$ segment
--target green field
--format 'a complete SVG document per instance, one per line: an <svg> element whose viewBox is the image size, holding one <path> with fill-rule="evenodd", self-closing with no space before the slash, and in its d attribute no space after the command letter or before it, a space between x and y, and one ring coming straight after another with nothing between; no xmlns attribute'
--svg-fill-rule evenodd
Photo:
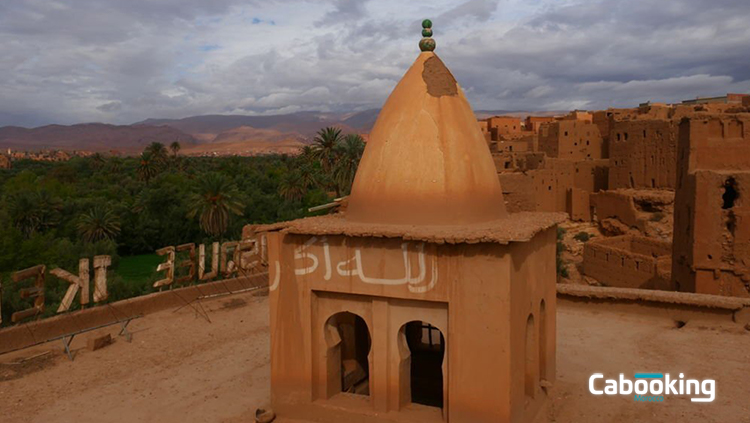
<svg viewBox="0 0 750 423"><path fill-rule="evenodd" d="M155 271L159 264L165 261L165 257L154 254L145 254L143 255L129 256L120 258L117 268L113 270L114 276L108 284L111 295L111 299L116 300L132 297L133 296L146 294L154 291L152 284L158 279L160 274Z"/></svg>
<svg viewBox="0 0 750 423"><path fill-rule="evenodd" d="M156 275L156 268L161 262L165 261L164 257L154 254L146 254L134 256L121 257L117 268L114 273L121 277L125 282L134 283L141 283L144 281L151 281Z"/></svg>

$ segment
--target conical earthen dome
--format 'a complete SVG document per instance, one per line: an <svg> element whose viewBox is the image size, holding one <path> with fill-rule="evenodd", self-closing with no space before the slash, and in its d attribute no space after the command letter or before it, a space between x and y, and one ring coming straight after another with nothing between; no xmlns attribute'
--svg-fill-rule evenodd
<svg viewBox="0 0 750 423"><path fill-rule="evenodd" d="M422 52L391 94L382 109L372 131L353 184L346 219L353 222L417 225L434 224L456 225L492 221L506 216L502 192L490 151L477 123L477 119L456 80L436 54L429 52Z"/></svg>

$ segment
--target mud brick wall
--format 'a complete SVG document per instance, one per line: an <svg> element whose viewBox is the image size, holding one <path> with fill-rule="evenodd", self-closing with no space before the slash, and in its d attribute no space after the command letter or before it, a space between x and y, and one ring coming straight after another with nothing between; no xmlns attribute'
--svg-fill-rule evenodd
<svg viewBox="0 0 750 423"><path fill-rule="evenodd" d="M670 243L631 236L620 236L587 242L584 247L584 274L597 280L606 286L628 288L672 290L669 280L664 278L664 274L659 271L659 262L669 258ZM647 255L633 251L664 252L666 256L656 257L651 254Z"/></svg>
<svg viewBox="0 0 750 423"><path fill-rule="evenodd" d="M605 158L604 153L605 149L599 126L591 122L575 120L563 120L547 124L543 124L540 129L539 140L539 150L545 152L548 157L578 160L592 159L592 160Z"/></svg>
<svg viewBox="0 0 750 423"><path fill-rule="evenodd" d="M676 182L676 160L678 125L678 121L672 120L628 120L613 122L609 136L609 156L610 164L608 189L629 188L661 188L674 189Z"/></svg>
<svg viewBox="0 0 750 423"><path fill-rule="evenodd" d="M750 118L746 115L726 116L713 115L682 119L679 130L677 187L675 201L675 221L673 261L673 274L676 282L682 291L742 297L750 297L750 200Z"/></svg>

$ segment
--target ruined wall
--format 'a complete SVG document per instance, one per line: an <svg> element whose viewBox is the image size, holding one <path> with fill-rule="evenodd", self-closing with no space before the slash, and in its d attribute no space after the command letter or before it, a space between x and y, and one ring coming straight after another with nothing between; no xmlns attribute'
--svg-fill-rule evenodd
<svg viewBox="0 0 750 423"><path fill-rule="evenodd" d="M550 158L545 158L540 162L534 161L531 169L524 172L501 172L499 176L507 209L512 212L523 211L549 211L566 212L572 215L575 208L575 220L590 220L590 213L583 211L590 208L586 197L592 192L596 192L606 188L607 182L607 160L594 160L578 161ZM496 156L496 163L499 169L503 166L511 167L511 160L499 162Z"/></svg>
<svg viewBox="0 0 750 423"><path fill-rule="evenodd" d="M671 255L672 247L670 243L646 237L639 237L631 237L630 244L630 250L637 254L654 257L662 257Z"/></svg>
<svg viewBox="0 0 750 423"><path fill-rule="evenodd" d="M539 169L543 167L545 159L544 154L539 152L526 151L524 152L498 152L492 156L498 173L511 172L518 170L522 171Z"/></svg>
<svg viewBox="0 0 750 423"><path fill-rule="evenodd" d="M571 213L571 206L569 202L571 189L576 188L590 193L605 188L607 179L606 162L602 160L580 161L567 160L563 159L545 158L544 168L527 172L532 180L536 202L536 211L558 211Z"/></svg>
<svg viewBox="0 0 750 423"><path fill-rule="evenodd" d="M488 125L488 129L491 135L491 139L495 141L515 135L520 135L523 131L522 123L520 118L505 116L496 116L487 119Z"/></svg>
<svg viewBox="0 0 750 423"><path fill-rule="evenodd" d="M596 216L599 221L610 218L616 219L629 227L638 227L639 216L634 204L633 197L626 192L608 190L592 194L591 199L591 203L595 210Z"/></svg>
<svg viewBox="0 0 750 423"><path fill-rule="evenodd" d="M572 221L591 221L590 192L574 187L568 190L567 207L567 211Z"/></svg>
<svg viewBox="0 0 750 423"><path fill-rule="evenodd" d="M575 120L585 122L592 122L593 116L591 112L578 110L574 110L566 115L559 118L556 120Z"/></svg>
<svg viewBox="0 0 750 423"><path fill-rule="evenodd" d="M575 171L573 183L574 187L593 193L608 189L608 175L609 173L608 162L605 158L600 160L588 160L575 162Z"/></svg>
<svg viewBox="0 0 750 423"><path fill-rule="evenodd" d="M567 211L567 192L574 184L575 166L575 162L568 160L564 160L545 158L544 168L533 171L527 172L532 181L533 191L535 198L535 211Z"/></svg>
<svg viewBox="0 0 750 423"><path fill-rule="evenodd" d="M648 190L618 189L614 190L601 191L591 196L591 205L601 230L608 235L619 235L627 233L636 228L640 234L651 237L671 241L673 228L672 217L674 213L674 192L667 190Z"/></svg>
<svg viewBox="0 0 750 423"><path fill-rule="evenodd" d="M678 169L675 203L673 263L673 276L681 291L744 297L750 297L750 203L747 199L750 195L750 119L749 115L699 116L683 119L679 126Z"/></svg>
<svg viewBox="0 0 750 423"><path fill-rule="evenodd" d="M672 107L662 103L650 103L640 106L637 110L638 115L641 119L660 120L667 120L671 118L672 111Z"/></svg>
<svg viewBox="0 0 750 423"><path fill-rule="evenodd" d="M491 141L491 135L489 129L489 124L487 119L483 119L485 120L478 120L478 124L480 128L480 130L485 139L488 143Z"/></svg>
<svg viewBox="0 0 750 423"><path fill-rule="evenodd" d="M497 150L504 152L521 152L530 151L531 149L529 140L519 140L517 141L499 141L497 145Z"/></svg>
<svg viewBox="0 0 750 423"><path fill-rule="evenodd" d="M554 117L527 116L525 120L525 129L534 133L538 133L541 125L545 123L548 123L556 121Z"/></svg>
<svg viewBox="0 0 750 423"><path fill-rule="evenodd" d="M588 241L584 246L584 255L583 262L584 274L597 280L606 286L626 288L673 290L668 271L670 258L671 244L664 242L642 237L626 236L619 236Z"/></svg>
<svg viewBox="0 0 750 423"><path fill-rule="evenodd" d="M507 212L514 213L524 211L536 211L536 197L532 180L528 175L518 172L509 172L498 174L503 192L503 196Z"/></svg>
<svg viewBox="0 0 750 423"><path fill-rule="evenodd" d="M609 189L626 188L663 188L674 189L676 180L676 158L678 122L671 120L623 120L625 121L613 121L609 136L610 169L609 174Z"/></svg>
<svg viewBox="0 0 750 423"><path fill-rule="evenodd" d="M539 137L539 150L545 152L548 157L580 160L605 158L603 140L598 126L589 121L571 120L562 120L541 126Z"/></svg>

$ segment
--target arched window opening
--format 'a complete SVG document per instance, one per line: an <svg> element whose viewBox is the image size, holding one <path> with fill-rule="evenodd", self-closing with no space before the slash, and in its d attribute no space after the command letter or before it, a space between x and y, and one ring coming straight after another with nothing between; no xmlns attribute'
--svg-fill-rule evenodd
<svg viewBox="0 0 750 423"><path fill-rule="evenodd" d="M332 316L326 323L328 329L336 332L340 340L337 347L339 359L329 365L328 370L332 377L336 377L335 372L339 372L340 386L340 392L363 395L369 395L369 361L368 356L371 345L371 337L366 322L358 315L348 312L341 312Z"/></svg>
<svg viewBox="0 0 750 423"><path fill-rule="evenodd" d="M409 350L411 363L409 374L410 380L411 402L434 407L443 407L444 390L443 381L443 361L445 354L445 338L440 330L426 322L418 321L413 321L404 325L401 330Z"/></svg>

